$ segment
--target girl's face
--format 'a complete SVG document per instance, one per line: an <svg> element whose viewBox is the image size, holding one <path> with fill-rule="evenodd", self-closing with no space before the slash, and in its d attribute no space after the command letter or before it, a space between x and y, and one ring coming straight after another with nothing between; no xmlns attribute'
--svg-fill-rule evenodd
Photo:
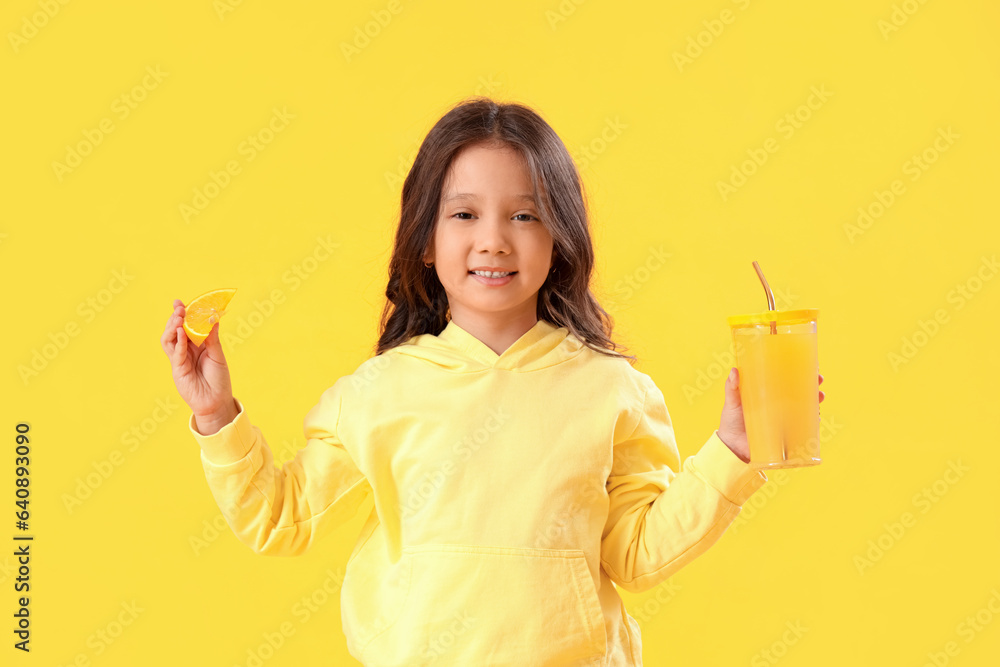
<svg viewBox="0 0 1000 667"><path fill-rule="evenodd" d="M515 320L527 327L536 321L537 293L547 277L554 257L552 236L542 222L534 202L528 169L520 154L511 148L476 144L465 148L453 160L443 188L433 241L424 261L433 261L438 277L446 292L453 319L462 327L464 322L491 320L498 327ZM500 281L485 281L471 272L480 268L516 273Z"/></svg>

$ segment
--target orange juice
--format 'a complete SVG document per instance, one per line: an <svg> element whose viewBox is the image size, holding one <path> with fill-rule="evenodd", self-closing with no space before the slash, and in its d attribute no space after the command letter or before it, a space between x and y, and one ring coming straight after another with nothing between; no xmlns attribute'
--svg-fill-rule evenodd
<svg viewBox="0 0 1000 667"><path fill-rule="evenodd" d="M818 344L816 328L817 309L802 309L791 311L769 311L765 313L729 318L739 374L739 388L750 451L750 464L756 468L784 468L816 465L821 462L819 448L819 419Z"/></svg>

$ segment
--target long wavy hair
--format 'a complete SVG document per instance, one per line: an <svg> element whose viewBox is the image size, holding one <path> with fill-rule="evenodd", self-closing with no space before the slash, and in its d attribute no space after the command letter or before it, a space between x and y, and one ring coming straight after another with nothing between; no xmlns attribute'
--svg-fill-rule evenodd
<svg viewBox="0 0 1000 667"><path fill-rule="evenodd" d="M618 352L627 348L612 341L613 318L602 308L590 290L594 259L585 195L575 163L558 135L535 111L518 103L500 103L488 97L478 96L459 102L437 121L423 141L402 187L400 218L388 271L385 303L380 322L376 356L423 333L440 334L450 319L448 299L433 267L425 267L422 259L434 234L442 189L453 158L465 147L482 142L507 146L521 153L529 167L534 197L542 222L553 237L556 257L551 271L538 293L536 317L566 328L584 344L600 353L635 361L635 356Z"/></svg>

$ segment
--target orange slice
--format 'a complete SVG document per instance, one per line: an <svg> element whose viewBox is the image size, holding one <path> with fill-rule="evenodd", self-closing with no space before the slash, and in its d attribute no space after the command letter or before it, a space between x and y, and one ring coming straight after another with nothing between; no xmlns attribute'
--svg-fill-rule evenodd
<svg viewBox="0 0 1000 667"><path fill-rule="evenodd" d="M220 320L228 304L236 292L236 288L224 288L210 291L198 296L186 305L183 327L188 337L196 346L200 346L210 333L214 324Z"/></svg>

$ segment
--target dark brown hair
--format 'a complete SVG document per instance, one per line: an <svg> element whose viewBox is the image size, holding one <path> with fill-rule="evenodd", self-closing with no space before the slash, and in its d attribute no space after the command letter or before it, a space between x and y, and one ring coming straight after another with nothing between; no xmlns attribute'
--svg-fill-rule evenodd
<svg viewBox="0 0 1000 667"><path fill-rule="evenodd" d="M555 257L552 271L538 292L536 317L565 328L596 352L635 361L635 357L617 352L626 348L612 341L613 319L600 305L589 288L595 261L585 196L576 166L561 139L535 111L518 103L500 103L488 97L473 97L458 103L436 122L423 141L402 187L400 217L389 267L389 275L376 355L403 343L412 336L428 333L438 335L448 323L449 303L434 268L425 266L422 259L434 234L442 190L451 162L464 147L479 143L505 145L521 153L529 168L535 202L543 223L554 239Z"/></svg>

